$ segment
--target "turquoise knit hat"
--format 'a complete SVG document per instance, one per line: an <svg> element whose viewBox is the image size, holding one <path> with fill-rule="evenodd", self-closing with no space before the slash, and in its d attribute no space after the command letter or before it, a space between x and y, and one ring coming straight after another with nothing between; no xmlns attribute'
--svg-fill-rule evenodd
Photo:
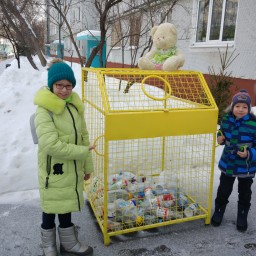
<svg viewBox="0 0 256 256"><path fill-rule="evenodd" d="M70 66L63 62L54 62L48 70L48 86L52 91L53 84L58 81L63 80L67 80L71 82L73 87L74 88L76 84L76 80L74 74L74 73Z"/></svg>

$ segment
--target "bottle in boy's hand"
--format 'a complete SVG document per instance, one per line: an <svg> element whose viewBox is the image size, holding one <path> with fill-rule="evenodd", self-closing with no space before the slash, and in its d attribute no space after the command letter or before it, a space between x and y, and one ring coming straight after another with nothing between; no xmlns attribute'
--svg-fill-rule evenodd
<svg viewBox="0 0 256 256"><path fill-rule="evenodd" d="M239 151L244 152L246 150L247 146L240 146L239 149Z"/></svg>

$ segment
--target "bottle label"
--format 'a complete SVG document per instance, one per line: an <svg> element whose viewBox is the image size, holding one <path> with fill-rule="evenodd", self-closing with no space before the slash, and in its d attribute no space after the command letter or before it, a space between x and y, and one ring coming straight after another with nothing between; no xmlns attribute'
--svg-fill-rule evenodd
<svg viewBox="0 0 256 256"><path fill-rule="evenodd" d="M156 213L157 217L164 218L162 219L167 219L167 218L169 214L169 209L168 208L158 207L157 208Z"/></svg>

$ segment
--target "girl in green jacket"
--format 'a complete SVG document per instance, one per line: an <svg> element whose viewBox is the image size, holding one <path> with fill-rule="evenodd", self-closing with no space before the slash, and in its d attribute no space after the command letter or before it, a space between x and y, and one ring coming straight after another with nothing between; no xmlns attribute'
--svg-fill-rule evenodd
<svg viewBox="0 0 256 256"><path fill-rule="evenodd" d="M59 224L58 230L60 242L60 252L75 255L91 255L94 250L90 247L78 242L75 225L71 221L71 212L80 211L84 203L83 193L84 181L90 178L90 174L93 170L92 158L90 151L95 148L95 145L90 146L88 135L84 118L84 106L78 95L72 91L76 84L76 80L73 72L69 65L58 59L51 61L48 71L48 86L41 89L37 92L34 99L34 103L38 106L35 115L35 124L38 141L38 173L40 197L40 204L43 212L42 215L41 236L44 254L46 256L57 256L56 238L55 215L58 214Z"/></svg>

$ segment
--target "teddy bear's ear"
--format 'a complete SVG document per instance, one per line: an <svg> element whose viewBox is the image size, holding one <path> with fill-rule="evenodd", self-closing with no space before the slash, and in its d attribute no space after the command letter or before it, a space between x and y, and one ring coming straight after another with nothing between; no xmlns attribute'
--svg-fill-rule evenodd
<svg viewBox="0 0 256 256"><path fill-rule="evenodd" d="M152 38L155 33L158 27L159 26L154 26L151 30L151 33L150 34Z"/></svg>

